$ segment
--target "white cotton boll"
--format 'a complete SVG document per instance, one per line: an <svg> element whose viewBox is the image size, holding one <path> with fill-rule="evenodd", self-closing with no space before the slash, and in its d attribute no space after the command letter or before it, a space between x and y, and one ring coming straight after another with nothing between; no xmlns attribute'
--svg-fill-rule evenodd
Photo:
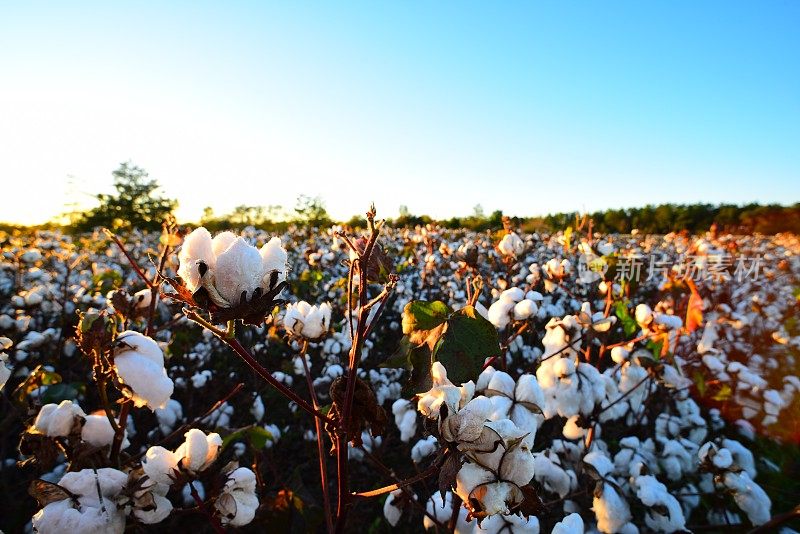
<svg viewBox="0 0 800 534"><path fill-rule="evenodd" d="M461 498L463 502L470 502L470 497L472 493L478 486L485 485L495 480L495 475L491 472L477 464L468 462L463 465L457 474L455 492ZM475 497L480 501L480 496Z"/></svg>
<svg viewBox="0 0 800 534"><path fill-rule="evenodd" d="M132 298L133 298L134 307L138 310L143 310L148 309L152 301L152 289L146 288L135 293Z"/></svg>
<svg viewBox="0 0 800 534"><path fill-rule="evenodd" d="M417 428L416 412L413 403L404 399L397 399L392 406L392 411L395 419L395 423L401 432L401 441L405 443L409 442L411 438L415 435Z"/></svg>
<svg viewBox="0 0 800 534"><path fill-rule="evenodd" d="M279 274L276 282L280 282L286 279L287 252L282 246L280 238L276 236L272 238L266 243L262 247L259 251L262 259L264 271L264 287L268 287L269 283L269 278L272 272L276 270Z"/></svg>
<svg viewBox="0 0 800 534"><path fill-rule="evenodd" d="M677 316L664 313L654 313L654 322L670 330L679 330L683 326L683 322L681 318Z"/></svg>
<svg viewBox="0 0 800 534"><path fill-rule="evenodd" d="M731 472L727 472L724 476L723 481L724 485L733 492L734 499L739 508L746 513L751 523L755 526L762 525L771 519L771 502L768 496L759 485L754 482L746 472L739 473Z"/></svg>
<svg viewBox="0 0 800 534"><path fill-rule="evenodd" d="M97 447L103 447L112 445L115 433L107 416L104 414L89 415L85 416L85 422L81 431L81 439L90 444ZM122 451L130 445L127 437L127 432L126 430L121 446Z"/></svg>
<svg viewBox="0 0 800 534"><path fill-rule="evenodd" d="M419 463L426 458L434 453L438 450L438 440L433 436L429 436L426 438L421 439L412 447L411 454L412 459L415 463Z"/></svg>
<svg viewBox="0 0 800 534"><path fill-rule="evenodd" d="M536 315L538 308L535 302L531 300L525 299L517 303L514 307L514 320L526 320Z"/></svg>
<svg viewBox="0 0 800 534"><path fill-rule="evenodd" d="M602 493L599 496L595 493L593 497L593 508L597 521L597 527L599 531L608 534L620 532L622 527L631 520L631 515L629 506L627 502L611 484L603 483Z"/></svg>
<svg viewBox="0 0 800 534"><path fill-rule="evenodd" d="M722 445L731 452L735 463L749 475L751 479L755 478L757 473L753 455L751 451L745 447L738 441L730 439L722 439Z"/></svg>
<svg viewBox="0 0 800 534"><path fill-rule="evenodd" d="M603 256L612 255L615 250L614 245L609 242L605 241L597 244L596 247L597 251Z"/></svg>
<svg viewBox="0 0 800 534"><path fill-rule="evenodd" d="M64 437L69 435L75 423L76 418L85 417L83 410L76 404L69 400L65 400L58 404L47 404L41 408L33 424L34 429L50 437Z"/></svg>
<svg viewBox="0 0 800 534"><path fill-rule="evenodd" d="M179 460L181 467L190 472L195 473L203 470L209 466L216 458L222 443L220 436L216 433L208 434L208 435L197 429L190 429L185 435L185 442L176 449L175 453Z"/></svg>
<svg viewBox="0 0 800 534"><path fill-rule="evenodd" d="M557 464L545 453L537 453L533 455L534 457L534 478L539 483L548 491L557 494L562 498L569 493L571 484L570 476L561 466Z"/></svg>
<svg viewBox="0 0 800 534"><path fill-rule="evenodd" d="M583 534L584 530L584 523L582 517L577 513L572 513L565 517L559 522L555 524L550 534Z"/></svg>
<svg viewBox="0 0 800 534"><path fill-rule="evenodd" d="M256 477L253 471L244 467L240 467L229 473L221 493L215 504L215 508L219 511L221 520L224 525L239 527L249 524L254 519L259 503L256 494Z"/></svg>
<svg viewBox="0 0 800 534"><path fill-rule="evenodd" d="M134 331L125 331L117 337L118 345L114 355L114 365L116 374L120 382L128 388L123 388L123 394L131 398L137 407L146 406L153 410L165 406L173 392L174 386L173 382L167 375L164 365L163 353L157 343L152 339Z"/></svg>
<svg viewBox="0 0 800 534"><path fill-rule="evenodd" d="M503 534L507 533L512 534L539 534L540 528L538 518L531 516L527 518L512 514L510 515L498 515L486 517L480 525L476 525L473 534Z"/></svg>
<svg viewBox="0 0 800 534"><path fill-rule="evenodd" d="M649 528L662 532L673 532L685 529L685 521L682 509L677 500L669 493L664 485L651 475L644 475L636 478L633 483L638 498L648 509L645 516L645 523ZM662 514L662 510L667 514Z"/></svg>
<svg viewBox="0 0 800 534"><path fill-rule="evenodd" d="M255 395L250 411L251 415L252 415L256 422L260 422L263 418L265 413L265 407L262 399L259 395Z"/></svg>
<svg viewBox="0 0 800 534"><path fill-rule="evenodd" d="M393 527L397 525L402 515L403 510L396 504L399 497L404 493L403 489L398 489L391 492L387 497L384 503L383 510L384 515L387 521ZM416 494L412 497L416 500Z"/></svg>
<svg viewBox="0 0 800 534"><path fill-rule="evenodd" d="M236 306L241 303L243 295L247 298L251 297L256 288L260 287L264 275L262 259L257 249L246 242L244 238L238 237L222 254L217 255L215 274L215 286L220 295L232 306Z"/></svg>
<svg viewBox="0 0 800 534"><path fill-rule="evenodd" d="M89 469L65 474L58 484L78 498L77 508L71 499L58 500L47 505L32 517L32 527L35 532L48 533L72 532L78 534L90 534L99 533L122 534L125 529L125 518L124 511L110 504L121 491L127 481L127 474L110 468L102 468L95 470ZM100 488L100 496L97 489L98 484Z"/></svg>
<svg viewBox="0 0 800 534"><path fill-rule="evenodd" d="M160 484L171 485L178 469L178 463L180 459L176 454L160 446L153 446L148 449L142 461L142 467L145 474L156 483Z"/></svg>
<svg viewBox="0 0 800 534"><path fill-rule="evenodd" d="M524 250L524 243L520 237L515 233L511 233L505 234L498 245L498 251L505 256L518 256L522 254Z"/></svg>
<svg viewBox="0 0 800 534"><path fill-rule="evenodd" d="M653 313L651 308L646 304L638 304L635 310L635 319L639 326L644 327L648 325L653 319Z"/></svg>
<svg viewBox="0 0 800 534"><path fill-rule="evenodd" d="M215 255L212 248L212 241L209 231L202 227L196 229L186 236L178 256L179 258L179 265L178 274L185 283L190 291L194 292L201 286L200 282L201 278L198 266L200 261L204 262L212 271L215 266Z"/></svg>
<svg viewBox="0 0 800 534"><path fill-rule="evenodd" d="M493 303L489 308L487 313L488 319L498 330L502 330L510 323L512 310L513 310L515 305L514 301L501 299Z"/></svg>
<svg viewBox="0 0 800 534"><path fill-rule="evenodd" d="M178 400L170 399L163 408L157 408L155 412L159 425L160 431L165 435L170 433L174 429L176 425L183 417L182 406Z"/></svg>
<svg viewBox="0 0 800 534"><path fill-rule="evenodd" d="M147 509L143 509L139 507L133 508L133 515L136 519L145 524L155 524L159 523L167 518L173 510L173 506L170 500L164 495L157 491L158 485L146 493L153 496L153 503L147 503ZM151 505L153 508L149 509Z"/></svg>
<svg viewBox="0 0 800 534"><path fill-rule="evenodd" d="M437 491L430 498L426 504L426 510L427 514L423 520L423 525L426 531L435 528L436 524L427 516L429 515L436 519L439 524L448 524L453 514L452 498L453 494L448 491L442 499L441 493ZM455 528L454 534L473 534L473 523L467 523L467 509L461 505L457 510L458 515Z"/></svg>
<svg viewBox="0 0 800 534"><path fill-rule="evenodd" d="M330 303L323 303L318 306L313 306L304 301L301 301L297 303L288 305L283 320L284 326L289 333L297 337L303 337L310 340L315 340L320 338L327 332L330 325L330 321L332 309Z"/></svg>

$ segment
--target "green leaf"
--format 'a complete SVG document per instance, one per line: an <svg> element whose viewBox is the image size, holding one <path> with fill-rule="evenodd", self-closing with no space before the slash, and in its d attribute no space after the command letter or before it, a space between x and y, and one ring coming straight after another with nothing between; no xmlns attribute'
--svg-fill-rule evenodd
<svg viewBox="0 0 800 534"><path fill-rule="evenodd" d="M261 449L265 447L267 442L275 439L269 431L262 427L255 425L251 425L237 430L226 436L223 440L221 449L225 449L230 444L234 442L247 440L254 449Z"/></svg>
<svg viewBox="0 0 800 534"><path fill-rule="evenodd" d="M627 336L631 336L637 331L639 327L635 320L628 311L627 302L617 302L615 306L615 314L619 319Z"/></svg>
<svg viewBox="0 0 800 534"><path fill-rule="evenodd" d="M444 333L437 343L433 353L433 360L441 362L448 371L448 378L455 384L476 380L482 369L485 358L500 355L499 341L497 332L493 325L479 314L473 306L466 306L451 315L447 322L447 326Z"/></svg>
<svg viewBox="0 0 800 534"><path fill-rule="evenodd" d="M656 342L653 340L649 340L646 345L646 349L650 350L653 355L655 360L658 361L661 359L661 354L663 346L663 341Z"/></svg>
<svg viewBox="0 0 800 534"><path fill-rule="evenodd" d="M404 334L409 334L416 331L427 331L435 328L445 322L452 311L446 304L440 301L429 302L425 301L411 301L404 308L402 316L402 326Z"/></svg>
<svg viewBox="0 0 800 534"><path fill-rule="evenodd" d="M76 383L57 383L48 387L42 397L42 403L53 403L57 404L64 400L75 400L79 393L79 388L84 384Z"/></svg>
<svg viewBox="0 0 800 534"><path fill-rule="evenodd" d="M38 365L28 376L15 390L12 395L15 403L19 406L24 406L28 395L35 390L42 386L50 386L58 384L62 381L62 377L58 374L54 372L46 370L42 365Z"/></svg>

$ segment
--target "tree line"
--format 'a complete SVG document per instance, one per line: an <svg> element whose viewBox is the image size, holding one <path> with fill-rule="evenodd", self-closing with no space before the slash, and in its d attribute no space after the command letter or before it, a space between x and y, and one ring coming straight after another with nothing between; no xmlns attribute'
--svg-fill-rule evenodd
<svg viewBox="0 0 800 534"><path fill-rule="evenodd" d="M576 218L588 215L595 231L606 233L630 233L634 230L644 233L665 234L674 231L703 232L715 225L720 232L773 234L781 232L800 233L800 201L791 205L749 203L745 205L700 203L696 204L663 204L629 208L609 209L587 214L568 212L529 217L509 217L513 226L527 232L554 232L575 224ZM127 161L111 173L116 194L96 194L97 207L66 214L67 223L42 225L45 229L59 226L66 231L79 233L102 227L123 231L135 229L146 231L159 230L162 221L177 208L177 200L165 198L158 193L159 185L141 168ZM329 215L321 198L301 195L291 211L279 206L237 206L231 212L217 215L211 207L206 208L198 223L213 231L233 227L251 226L272 231L283 231L292 224L304 224L325 228L336 223ZM479 204L469 216L437 220L426 215L413 215L405 205L400 207L399 216L386 222L396 227L412 227L434 223L452 229L463 228L478 231L497 230L503 227L504 212L497 210L487 215ZM354 228L362 225L362 216L357 215L344 223ZM8 231L21 228L13 225L0 224L0 230Z"/></svg>

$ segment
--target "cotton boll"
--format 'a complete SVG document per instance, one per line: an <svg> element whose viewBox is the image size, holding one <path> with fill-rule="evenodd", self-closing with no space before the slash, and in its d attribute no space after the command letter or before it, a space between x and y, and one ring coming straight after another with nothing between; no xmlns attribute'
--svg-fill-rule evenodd
<svg viewBox="0 0 800 534"><path fill-rule="evenodd" d="M123 393L133 400L135 407L147 406L152 410L165 406L173 392L174 386L172 381L167 375L164 365L163 353L157 343L152 339L134 331L126 331L117 336L117 345L114 356L114 366L117 377L124 386Z"/></svg>
<svg viewBox="0 0 800 534"><path fill-rule="evenodd" d="M522 254L524 250L524 243L518 235L512 232L507 234L503 237L498 245L498 251L505 256L518 256Z"/></svg>
<svg viewBox="0 0 800 534"><path fill-rule="evenodd" d="M181 403L171 398L163 408L157 408L155 412L159 425L160 430L163 434L167 435L174 429L176 425L183 417L183 413Z"/></svg>
<svg viewBox="0 0 800 534"><path fill-rule="evenodd" d="M127 482L127 474L110 468L103 468L95 470L89 469L67 473L58 484L78 498L78 507L70 498L49 503L32 517L32 524L34 531L43 533L56 532L95 533L99 532L115 534L122 534L125 529L125 517L124 512L111 504Z"/></svg>
<svg viewBox="0 0 800 534"><path fill-rule="evenodd" d="M296 337L301 337L311 340L316 340L323 336L327 331L330 325L331 311L331 307L329 303L311 306L306 301L301 301L295 304L288 304L283 321L286 331Z"/></svg>
<svg viewBox="0 0 800 534"><path fill-rule="evenodd" d="M653 313L651 308L646 304L638 304L635 310L635 320L641 327L645 327L651 323L653 319Z"/></svg>
<svg viewBox="0 0 800 534"><path fill-rule="evenodd" d="M178 469L178 463L180 459L176 454L160 446L155 446L148 449L142 462L142 467L144 472L150 479L159 484L171 485Z"/></svg>
<svg viewBox="0 0 800 534"><path fill-rule="evenodd" d="M412 447L411 454L413 462L418 463L434 453L438 450L438 440L433 436L429 436L426 438L421 439Z"/></svg>
<svg viewBox="0 0 800 534"><path fill-rule="evenodd" d="M578 513L572 513L565 517L559 522L555 524L550 534L582 534L584 531L584 521Z"/></svg>
<svg viewBox="0 0 800 534"><path fill-rule="evenodd" d="M105 414L85 415L85 421L81 431L81 439L90 444L97 447L111 446L115 435L113 427ZM127 438L127 432L125 432L121 446L121 450L127 448L130 444Z"/></svg>
<svg viewBox="0 0 800 534"><path fill-rule="evenodd" d="M598 493L596 490L593 497L593 508L597 521L597 529L601 532L609 534L620 532L623 526L631 520L631 515L629 506L627 502L620 494L613 485L606 483L602 483L602 490Z"/></svg>
<svg viewBox="0 0 800 534"><path fill-rule="evenodd" d="M76 404L69 400L65 400L58 404L47 404L41 408L33 424L33 429L46 435L52 437L64 437L68 436L76 423L76 419L85 417L83 410Z"/></svg>
<svg viewBox="0 0 800 534"><path fill-rule="evenodd" d="M264 273L264 269L261 256L256 248L248 244L242 237L238 237L225 251L217 256L215 275L215 286L220 295L232 306L240 305L243 296L250 299L256 288L260 287Z"/></svg>
<svg viewBox="0 0 800 534"><path fill-rule="evenodd" d="M514 320L526 320L536 315L538 311L538 307L532 300L525 299L517 303L514 307Z"/></svg>
<svg viewBox="0 0 800 534"><path fill-rule="evenodd" d="M754 482L746 472L737 473L733 472L726 472L723 478L723 484L733 492L734 499L739 508L746 513L751 523L755 526L761 525L770 520L771 516L770 512L771 506L771 502L769 498L760 486Z"/></svg>
<svg viewBox="0 0 800 534"><path fill-rule="evenodd" d="M179 459L179 463L181 467L192 473L201 471L208 467L215 459L222 444L222 440L218 434L214 433L207 435L197 429L190 429L185 435L185 442L176 449L175 454Z"/></svg>
<svg viewBox="0 0 800 534"><path fill-rule="evenodd" d="M416 412L413 405L410 401L403 399L397 399L392 406L392 411L395 419L395 423L401 432L401 440L405 443L409 442L411 438L415 435L417 429Z"/></svg>
<svg viewBox="0 0 800 534"><path fill-rule="evenodd" d="M651 475L638 476L633 483L638 498L648 509L645 516L645 523L649 528L663 532L673 532L685 529L685 521L681 507L677 500L669 493L664 485Z"/></svg>
<svg viewBox="0 0 800 534"><path fill-rule="evenodd" d="M383 510L384 516L391 526L396 526L402 516L403 510L402 506L398 506L401 497L404 493L404 489L398 489L391 492L387 497L384 503ZM416 495L413 495L413 499L416 500Z"/></svg>
<svg viewBox="0 0 800 534"><path fill-rule="evenodd" d="M448 524L451 519L453 513L452 498L452 493L448 491L443 499L440 493L437 490L426 503L426 513L433 517L441 524ZM458 514L454 534L472 534L473 530L473 523L467 523L467 510L462 506L457 509ZM423 525L426 530L433 528L437 525L426 515L423 521Z"/></svg>
<svg viewBox="0 0 800 534"><path fill-rule="evenodd" d="M229 473L221 493L215 503L215 507L220 514L223 525L239 527L249 524L254 519L259 503L256 494L256 477L253 471L247 468L241 467Z"/></svg>

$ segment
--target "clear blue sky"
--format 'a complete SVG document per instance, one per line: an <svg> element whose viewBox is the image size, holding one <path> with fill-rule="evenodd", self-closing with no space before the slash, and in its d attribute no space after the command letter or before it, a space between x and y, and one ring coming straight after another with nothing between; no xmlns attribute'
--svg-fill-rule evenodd
<svg viewBox="0 0 800 534"><path fill-rule="evenodd" d="M394 216L402 203L413 212L442 216L470 213L475 204L517 215L671 202L800 202L800 1L764 1L684 2L184 2L164 7L151 2L7 3L0 7L0 180L4 190L0 220L39 222L63 210L66 202L86 203L91 193L110 189L110 171L129 158L149 171L180 204L181 218L196 219L207 204L221 213L239 204L280 204L291 208L298 193L323 196L332 215L343 218L364 211L372 199L384 216Z"/></svg>

